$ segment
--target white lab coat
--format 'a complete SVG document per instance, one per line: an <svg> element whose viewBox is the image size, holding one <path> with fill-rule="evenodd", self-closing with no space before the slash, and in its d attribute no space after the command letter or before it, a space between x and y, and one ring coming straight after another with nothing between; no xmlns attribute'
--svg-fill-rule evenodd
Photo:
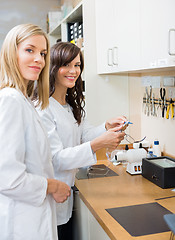
<svg viewBox="0 0 175 240"><path fill-rule="evenodd" d="M51 160L51 155L49 145L47 138L47 134L41 124L40 119L35 109L29 101L25 98L23 94L15 89L9 88L0 89L0 240L57 240L55 208L55 202L51 195L46 196L47 186L47 178L53 178L53 168Z"/></svg>
<svg viewBox="0 0 175 240"><path fill-rule="evenodd" d="M104 124L97 127L93 127L85 120L78 126L74 117L70 106L68 104L68 110L66 109L58 102L52 97L50 99L49 107L42 111L38 111L48 132L48 136L50 141L51 147L52 157L54 168L55 178L68 184L70 187L74 185L75 177L78 168L79 168L95 164L96 162L96 155L92 151L89 141L106 131ZM73 200L73 193L69 199L63 203L57 203L57 224L60 225L67 223L70 218L72 214Z"/></svg>

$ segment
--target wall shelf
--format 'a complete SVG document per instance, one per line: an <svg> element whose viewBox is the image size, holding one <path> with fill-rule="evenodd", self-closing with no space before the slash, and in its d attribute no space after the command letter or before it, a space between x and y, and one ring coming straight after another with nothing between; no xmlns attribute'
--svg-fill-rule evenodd
<svg viewBox="0 0 175 240"><path fill-rule="evenodd" d="M52 36L55 35L61 35L61 25L66 23L73 22L82 21L82 2L80 2L65 18L64 17L60 23L58 23L58 25L48 34Z"/></svg>

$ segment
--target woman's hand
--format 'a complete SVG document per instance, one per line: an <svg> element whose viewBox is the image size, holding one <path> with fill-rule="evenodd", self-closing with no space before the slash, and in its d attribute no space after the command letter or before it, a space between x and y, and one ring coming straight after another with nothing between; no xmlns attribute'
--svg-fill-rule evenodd
<svg viewBox="0 0 175 240"><path fill-rule="evenodd" d="M65 183L57 180L55 179L47 179L48 183L47 194L52 194L52 195L54 199L57 203L62 203L67 200L67 199L71 194L71 190L69 186Z"/></svg>
<svg viewBox="0 0 175 240"><path fill-rule="evenodd" d="M125 121L126 123L127 119L125 116L121 116L121 117L114 118L106 121L105 126L106 130L108 130L112 128L119 127L124 124Z"/></svg>
<svg viewBox="0 0 175 240"><path fill-rule="evenodd" d="M122 129L122 125L119 127L112 128L107 131L100 136L96 138L91 141L91 147L94 152L95 152L100 149L105 148L116 149L117 147L124 138L125 134L126 133L119 131Z"/></svg>

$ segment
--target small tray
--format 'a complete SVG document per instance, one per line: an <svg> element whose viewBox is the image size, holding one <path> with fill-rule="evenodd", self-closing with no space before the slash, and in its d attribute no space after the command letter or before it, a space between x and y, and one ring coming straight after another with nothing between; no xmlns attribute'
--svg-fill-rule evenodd
<svg viewBox="0 0 175 240"><path fill-rule="evenodd" d="M117 173L113 171L105 165L103 164L97 164L99 165L94 165L90 167L86 167L80 168L76 175L77 180L78 179L82 179L97 178L105 177L118 176L118 174Z"/></svg>

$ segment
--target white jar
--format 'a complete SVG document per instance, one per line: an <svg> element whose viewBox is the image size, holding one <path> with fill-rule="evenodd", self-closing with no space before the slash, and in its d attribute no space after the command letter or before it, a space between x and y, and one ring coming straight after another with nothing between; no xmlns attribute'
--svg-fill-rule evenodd
<svg viewBox="0 0 175 240"><path fill-rule="evenodd" d="M160 157L161 155L161 149L159 143L159 141L157 140L154 141L153 149L153 153L156 157Z"/></svg>

